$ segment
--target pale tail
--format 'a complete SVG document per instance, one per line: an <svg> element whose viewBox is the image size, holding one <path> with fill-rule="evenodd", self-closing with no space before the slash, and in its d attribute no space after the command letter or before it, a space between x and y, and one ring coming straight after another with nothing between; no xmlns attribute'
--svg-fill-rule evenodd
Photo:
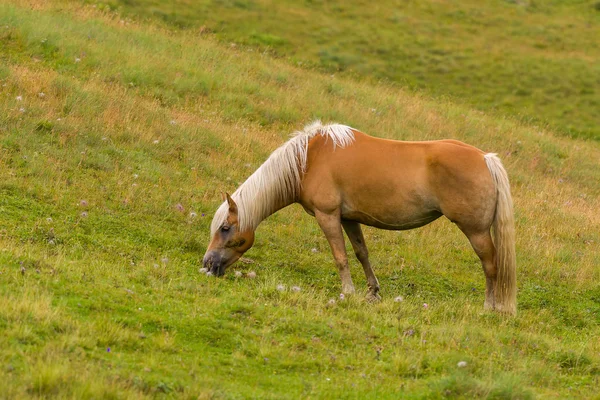
<svg viewBox="0 0 600 400"><path fill-rule="evenodd" d="M492 153L487 153L484 157L488 168L495 184L497 191L497 199L496 210L493 225L494 241L496 249L496 257L497 277L496 286L494 290L495 296L495 306L498 311L516 314L516 264L515 241L515 227L514 220L513 205L508 177L506 171L497 155Z"/></svg>

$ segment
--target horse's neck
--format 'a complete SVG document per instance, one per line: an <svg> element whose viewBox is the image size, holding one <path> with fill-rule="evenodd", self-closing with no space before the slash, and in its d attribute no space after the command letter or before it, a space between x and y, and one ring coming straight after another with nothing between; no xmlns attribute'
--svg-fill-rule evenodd
<svg viewBox="0 0 600 400"><path fill-rule="evenodd" d="M249 217L246 223L249 227L256 229L261 222L278 211L296 202L296 197L288 196L290 198L270 199L266 199L262 196L258 195L244 199L243 212L248 213Z"/></svg>

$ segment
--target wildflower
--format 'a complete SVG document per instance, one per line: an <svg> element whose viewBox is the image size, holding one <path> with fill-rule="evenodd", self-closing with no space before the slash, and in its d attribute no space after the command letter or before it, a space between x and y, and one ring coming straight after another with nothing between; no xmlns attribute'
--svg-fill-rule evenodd
<svg viewBox="0 0 600 400"><path fill-rule="evenodd" d="M236 279L237 278L243 277L241 276L243 275L241 271L235 271L234 276L235 274Z"/></svg>
<svg viewBox="0 0 600 400"><path fill-rule="evenodd" d="M339 295L340 301L344 301L345 300L345 296L344 293L340 293L340 297Z"/></svg>
<svg viewBox="0 0 600 400"><path fill-rule="evenodd" d="M79 58L75 58L75 62L78 63L82 60Z"/></svg>
<svg viewBox="0 0 600 400"><path fill-rule="evenodd" d="M136 179L140 176L138 174L134 174L133 177L135 179Z"/></svg>
<svg viewBox="0 0 600 400"><path fill-rule="evenodd" d="M87 218L88 217L88 213L84 211L85 212L83 212L79 215L83 218Z"/></svg>
<svg viewBox="0 0 600 400"><path fill-rule="evenodd" d="M175 209L180 212L183 212L184 210L184 208L182 204L179 203L175 205Z"/></svg>
<svg viewBox="0 0 600 400"><path fill-rule="evenodd" d="M210 271L209 271L205 274L208 276L213 276L213 273Z"/></svg>
<svg viewBox="0 0 600 400"><path fill-rule="evenodd" d="M22 96L20 95L16 97L17 102L18 101L22 101Z"/></svg>
<svg viewBox="0 0 600 400"><path fill-rule="evenodd" d="M153 144L158 144L159 142L159 140L155 140L154 139Z"/></svg>
<svg viewBox="0 0 600 400"><path fill-rule="evenodd" d="M426 303L424 303L423 306L424 309L428 309L429 307L430 306Z"/></svg>
<svg viewBox="0 0 600 400"><path fill-rule="evenodd" d="M465 361L461 361L457 363L457 367L462 368L463 368L467 366L467 362Z"/></svg>
<svg viewBox="0 0 600 400"><path fill-rule="evenodd" d="M161 261L163 264L167 264L169 260L167 257L163 257L161 260Z"/></svg>
<svg viewBox="0 0 600 400"><path fill-rule="evenodd" d="M190 212L190 218L195 218L197 217L197 213L195 212Z"/></svg>
<svg viewBox="0 0 600 400"><path fill-rule="evenodd" d="M40 92L39 94L38 92L38 96L39 98L43 98L45 97L45 93L44 92Z"/></svg>
<svg viewBox="0 0 600 400"><path fill-rule="evenodd" d="M170 125L174 126L175 125L178 123L174 120L171 120L170 123Z"/></svg>
<svg viewBox="0 0 600 400"><path fill-rule="evenodd" d="M300 292L301 290L302 289L298 286L294 286L290 289L294 292Z"/></svg>
<svg viewBox="0 0 600 400"><path fill-rule="evenodd" d="M80 200L80 206L85 207L89 206L88 205L88 202L85 200Z"/></svg>
<svg viewBox="0 0 600 400"><path fill-rule="evenodd" d="M278 291L285 291L286 287L284 286L286 285L280 284L278 285L276 286L278 287L276 287Z"/></svg>
<svg viewBox="0 0 600 400"><path fill-rule="evenodd" d="M199 271L202 274L206 274L208 271L208 269L203 267L204 268L200 268Z"/></svg>
<svg viewBox="0 0 600 400"><path fill-rule="evenodd" d="M402 296L398 296L394 298L394 302L403 302L403 300L404 300Z"/></svg>
<svg viewBox="0 0 600 400"><path fill-rule="evenodd" d="M330 299L327 303L328 306L332 306L336 304L336 300L334 299Z"/></svg>
<svg viewBox="0 0 600 400"><path fill-rule="evenodd" d="M49 217L45 220L48 222L53 222L53 219L50 217Z"/></svg>
<svg viewBox="0 0 600 400"><path fill-rule="evenodd" d="M108 354L109 352L110 354L111 349L109 346L107 349Z"/></svg>
<svg viewBox="0 0 600 400"><path fill-rule="evenodd" d="M202 213L201 216L204 217L205 215L205 213Z"/></svg>
<svg viewBox="0 0 600 400"><path fill-rule="evenodd" d="M26 111L24 107L22 107L18 110L22 113L24 113Z"/></svg>
<svg viewBox="0 0 600 400"><path fill-rule="evenodd" d="M256 278L257 274L256 276L256 272L252 271L251 271L247 273L247 277L252 279Z"/></svg>
<svg viewBox="0 0 600 400"><path fill-rule="evenodd" d="M316 248L312 248L311 251L313 253L317 253L318 251L318 249Z"/></svg>

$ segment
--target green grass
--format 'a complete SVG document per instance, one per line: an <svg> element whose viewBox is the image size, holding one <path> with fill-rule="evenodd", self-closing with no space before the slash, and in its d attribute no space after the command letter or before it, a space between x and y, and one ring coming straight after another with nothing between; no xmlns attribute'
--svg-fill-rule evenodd
<svg viewBox="0 0 600 400"><path fill-rule="evenodd" d="M322 70L389 81L441 97L449 96L474 108L515 116L535 124L554 126L554 132L577 137L600 139L600 121L597 111L600 106L599 80L600 59L600 12L595 0L573 1L463 1L459 2L417 1L351 2L250 0L246 1L206 1L108 0L100 3L92 0L87 3L100 5L138 19L145 17L161 21L171 26L205 34L212 33L225 44L232 42L277 55L306 66L315 66Z"/></svg>
<svg viewBox="0 0 600 400"><path fill-rule="evenodd" d="M191 31L172 31L148 21L134 22L89 5L39 2L0 4L0 341L0 398L487 398L592 398L599 387L600 251L598 142L566 138L554 131L392 86L313 70L245 48L233 47ZM197 272L207 243L210 219L220 200L220 191L233 190L294 130L316 117L347 123L373 135L407 140L455 138L501 154L512 179L518 229L519 313L514 319L483 311L484 278L478 260L459 231L447 221L438 221L422 229L398 233L367 229L365 233L385 300L368 305L360 294L330 307L327 300L339 297L340 283L326 242L313 219L294 206L269 218L258 228L257 243L237 270L257 272L257 278L208 279ZM367 287L359 264L351 261L357 287ZM257 34L255 40L279 41L275 38ZM300 292L288 290L298 284Z"/></svg>

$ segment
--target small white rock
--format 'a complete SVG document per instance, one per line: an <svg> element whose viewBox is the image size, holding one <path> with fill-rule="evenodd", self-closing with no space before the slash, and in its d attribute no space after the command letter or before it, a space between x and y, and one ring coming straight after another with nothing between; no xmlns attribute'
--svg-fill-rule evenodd
<svg viewBox="0 0 600 400"><path fill-rule="evenodd" d="M210 271L209 270L206 274L206 276L213 276L213 273Z"/></svg>
<svg viewBox="0 0 600 400"><path fill-rule="evenodd" d="M462 368L463 368L467 366L467 362L465 361L461 361L457 363L457 367Z"/></svg>

